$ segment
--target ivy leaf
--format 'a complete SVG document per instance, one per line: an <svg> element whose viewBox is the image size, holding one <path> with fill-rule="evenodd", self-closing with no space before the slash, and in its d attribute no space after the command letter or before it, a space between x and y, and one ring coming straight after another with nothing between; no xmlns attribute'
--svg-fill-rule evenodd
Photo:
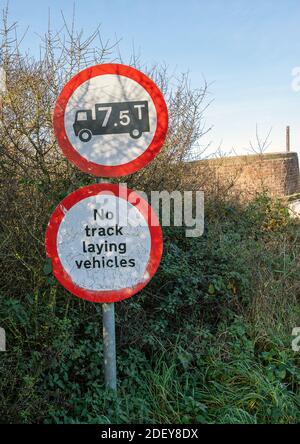
<svg viewBox="0 0 300 444"><path fill-rule="evenodd" d="M208 292L210 295L214 295L215 293L215 288L213 284L211 283L208 288Z"/></svg>
<svg viewBox="0 0 300 444"><path fill-rule="evenodd" d="M45 275L48 275L52 273L52 264L50 259L47 259L44 265L43 270L43 271Z"/></svg>
<svg viewBox="0 0 300 444"><path fill-rule="evenodd" d="M276 371L277 377L281 379L282 380L284 380L286 377L286 370L284 369L282 370L278 370Z"/></svg>

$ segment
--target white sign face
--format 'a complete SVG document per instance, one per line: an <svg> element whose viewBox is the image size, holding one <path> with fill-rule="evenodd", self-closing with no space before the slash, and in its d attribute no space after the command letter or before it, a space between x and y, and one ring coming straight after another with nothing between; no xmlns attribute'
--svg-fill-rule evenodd
<svg viewBox="0 0 300 444"><path fill-rule="evenodd" d="M133 191L116 184L106 184L102 183L83 187L66 196L54 211L47 226L45 242L47 256L51 261L53 274L64 287L76 296L94 302L105 303L116 302L131 297L145 287L155 274L161 259L163 247L162 231L156 215L148 204L143 198Z"/></svg>
<svg viewBox="0 0 300 444"><path fill-rule="evenodd" d="M162 94L154 82L142 73L134 68L118 64L104 64L87 68L76 75L66 84L56 102L53 120L55 134L58 142L67 158L83 171L97 176L112 177L127 175L139 170L145 166L158 154L164 143L168 127L168 114L166 104Z"/></svg>
<svg viewBox="0 0 300 444"><path fill-rule="evenodd" d="M95 77L81 84L74 92L67 105L64 119L66 134L71 144L83 158L91 162L107 166L123 165L135 159L145 152L152 141L156 130L157 119L155 106L147 91L140 85L130 78L118 75L104 75Z"/></svg>
<svg viewBox="0 0 300 444"><path fill-rule="evenodd" d="M125 288L131 288L141 282L148 280L149 276L146 270L150 255L151 239L149 228L140 212L127 201L114 196L106 195L96 195L84 199L73 206L65 215L60 225L57 236L57 250L60 261L64 269L70 277L74 284L84 289L95 291L121 290ZM119 213L128 214L127 223L124 227L118 215Z"/></svg>

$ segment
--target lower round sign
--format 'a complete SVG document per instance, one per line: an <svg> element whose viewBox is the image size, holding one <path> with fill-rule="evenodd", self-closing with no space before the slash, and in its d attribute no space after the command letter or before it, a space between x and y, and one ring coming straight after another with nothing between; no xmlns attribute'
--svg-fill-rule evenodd
<svg viewBox="0 0 300 444"><path fill-rule="evenodd" d="M119 301L131 297L143 288L153 277L160 263L163 247L162 232L156 215L146 201L130 189L113 184L107 184L101 183L80 188L63 199L51 216L46 232L45 242L47 255L52 261L53 274L64 287L78 297L94 302L106 303Z"/></svg>

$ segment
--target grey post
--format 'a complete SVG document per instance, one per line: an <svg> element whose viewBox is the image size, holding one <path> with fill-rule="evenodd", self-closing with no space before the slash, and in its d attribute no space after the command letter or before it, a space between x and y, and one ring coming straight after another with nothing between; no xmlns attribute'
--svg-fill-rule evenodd
<svg viewBox="0 0 300 444"><path fill-rule="evenodd" d="M115 310L114 303L102 303L102 311L103 319L102 317L103 327L103 347L104 369L105 384L107 389L116 390L117 386L116 371L116 352L115 329ZM97 178L97 183L101 183L103 179Z"/></svg>
<svg viewBox="0 0 300 444"><path fill-rule="evenodd" d="M115 314L114 303L102 303L103 323L103 346L104 364L104 368L105 384L108 389L116 390L117 386L116 375L116 352L115 329Z"/></svg>
<svg viewBox="0 0 300 444"><path fill-rule="evenodd" d="M0 327L0 352L5 351L6 351L6 334L5 329Z"/></svg>
<svg viewBox="0 0 300 444"><path fill-rule="evenodd" d="M287 126L286 129L286 152L288 152L289 154L290 150L290 126Z"/></svg>

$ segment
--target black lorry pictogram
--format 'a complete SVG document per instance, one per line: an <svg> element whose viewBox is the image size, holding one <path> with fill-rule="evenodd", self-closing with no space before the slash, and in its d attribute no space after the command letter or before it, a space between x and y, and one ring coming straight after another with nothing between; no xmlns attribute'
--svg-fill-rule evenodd
<svg viewBox="0 0 300 444"><path fill-rule="evenodd" d="M148 101L132 101L130 102L101 103L95 104L95 119L93 119L92 110L90 109L83 109L76 111L75 120L73 126L75 134L82 142L86 142L90 141L93 135L119 134L128 133L132 138L137 139L145 132L150 132Z"/></svg>

